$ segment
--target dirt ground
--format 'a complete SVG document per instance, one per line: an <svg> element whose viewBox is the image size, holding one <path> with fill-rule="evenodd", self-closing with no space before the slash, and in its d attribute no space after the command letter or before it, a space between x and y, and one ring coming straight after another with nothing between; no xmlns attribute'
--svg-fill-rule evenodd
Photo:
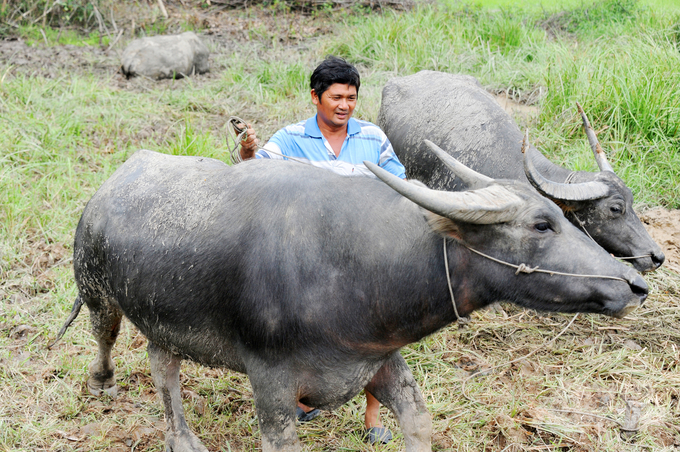
<svg viewBox="0 0 680 452"><path fill-rule="evenodd" d="M179 23L195 23L203 29L199 34L211 51L211 71L191 81L196 84L207 83L220 75L219 57L223 54L228 54L240 47L258 45L272 45L272 36L278 46L289 48L304 47L304 42L329 32L329 21L319 21L307 15L284 12L275 13L254 9L246 15L240 10L230 10L205 13L192 10L177 11L169 21L167 34L181 31ZM119 88L134 89L138 84L134 78L127 80L119 70L120 58L125 47L132 39L130 27L135 27L137 37L145 36L139 23L131 16L136 11L128 11L125 18L118 17L118 24L121 29L121 37L113 41L113 45L88 46L62 45L55 46L27 45L22 39L10 38L0 41L0 62L21 73L39 75L48 78L63 76L64 71L84 73L107 77L114 73L113 83ZM162 84L171 81L158 81Z"/></svg>
<svg viewBox="0 0 680 452"><path fill-rule="evenodd" d="M669 210L659 207L644 212L639 215L649 233L656 242L662 249L666 257L666 261L665 265L677 273L680 273L680 210Z"/></svg>

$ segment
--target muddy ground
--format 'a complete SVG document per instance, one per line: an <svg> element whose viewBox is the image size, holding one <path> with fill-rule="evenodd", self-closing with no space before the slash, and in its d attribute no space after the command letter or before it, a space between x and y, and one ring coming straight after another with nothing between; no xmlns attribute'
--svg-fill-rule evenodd
<svg viewBox="0 0 680 452"><path fill-rule="evenodd" d="M240 10L230 10L207 13L190 10L177 11L168 22L167 34L182 32L179 23L193 23L202 28L199 34L211 52L211 71L192 80L196 84L208 83L219 77L221 66L220 57L244 48L271 47L274 43L281 48L304 51L307 43L328 32L332 26L328 21L316 20L312 16L287 12L270 12L254 9L246 15ZM131 27L135 29L135 37L147 36L144 30L131 16L124 19L119 17L117 22L121 27L117 35L115 30L110 30L112 45L86 46L66 45L46 46L39 42L34 45L28 45L22 39L10 37L0 41L0 61L5 65L12 65L16 72L52 78L63 76L64 72L86 73L104 77L115 75L112 80L115 87L133 89L140 85L136 79L127 80L119 70L121 54L126 45L133 39ZM172 83L167 80L156 82L162 84Z"/></svg>

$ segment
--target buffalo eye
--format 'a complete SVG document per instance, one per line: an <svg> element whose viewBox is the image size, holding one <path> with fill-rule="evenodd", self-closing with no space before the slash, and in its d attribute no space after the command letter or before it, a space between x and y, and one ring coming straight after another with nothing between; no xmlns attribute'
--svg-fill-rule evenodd
<svg viewBox="0 0 680 452"><path fill-rule="evenodd" d="M618 215L622 214L623 210L621 206L616 205L610 207L610 210L613 214Z"/></svg>
<svg viewBox="0 0 680 452"><path fill-rule="evenodd" d="M535 223L534 227L537 231L542 232L546 232L553 229L552 228L550 224L551 223L545 222L540 222L536 224Z"/></svg>

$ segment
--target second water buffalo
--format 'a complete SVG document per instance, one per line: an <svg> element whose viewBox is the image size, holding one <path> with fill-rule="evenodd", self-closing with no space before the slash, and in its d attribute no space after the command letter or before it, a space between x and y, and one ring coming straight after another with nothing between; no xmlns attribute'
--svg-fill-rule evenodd
<svg viewBox="0 0 680 452"><path fill-rule="evenodd" d="M523 135L514 121L474 77L431 71L422 71L413 75L390 80L384 88L378 123L387 135L406 170L407 177L416 179L435 189L458 190L465 189L450 171L425 148L424 140L430 140L470 168L495 179L513 179L534 185L540 192L560 205L568 219L588 233L595 241L612 254L627 259L640 271L654 270L664 262L665 256L649 235L633 209L633 193L614 172L596 143L595 133L590 130L589 137L601 171L594 173L580 171L574 172L552 163L532 146L527 152L527 158L535 171L527 176L523 163L522 144Z"/></svg>

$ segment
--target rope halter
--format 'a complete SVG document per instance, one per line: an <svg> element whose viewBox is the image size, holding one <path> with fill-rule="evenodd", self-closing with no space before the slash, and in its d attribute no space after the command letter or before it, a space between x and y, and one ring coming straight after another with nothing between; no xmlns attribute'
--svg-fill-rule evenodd
<svg viewBox="0 0 680 452"><path fill-rule="evenodd" d="M584 278L595 278L615 280L621 281L630 284L627 280L619 277L603 275L597 275L579 274L540 269L539 266L532 267L524 263L517 265L492 257L473 248L461 241L451 238L460 245L485 258L500 264L516 269L515 275L522 273L526 274L539 273L543 273L551 275L557 275ZM453 292L449 268L447 248L447 237L443 237L443 242L444 258L448 287L451 298L454 311L457 319L460 319Z"/></svg>

